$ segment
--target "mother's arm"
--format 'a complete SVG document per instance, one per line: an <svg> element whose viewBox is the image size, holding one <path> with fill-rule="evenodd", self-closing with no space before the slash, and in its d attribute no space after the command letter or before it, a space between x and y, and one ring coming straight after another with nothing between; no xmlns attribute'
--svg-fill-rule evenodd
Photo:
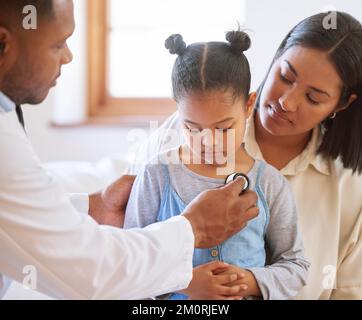
<svg viewBox="0 0 362 320"><path fill-rule="evenodd" d="M338 259L342 262L337 268L336 281L336 288L332 292L330 298L338 300L345 299L345 300L349 299L360 300L362 299L362 208L353 227L353 229L349 236L347 243L350 245L346 248L342 258Z"/></svg>

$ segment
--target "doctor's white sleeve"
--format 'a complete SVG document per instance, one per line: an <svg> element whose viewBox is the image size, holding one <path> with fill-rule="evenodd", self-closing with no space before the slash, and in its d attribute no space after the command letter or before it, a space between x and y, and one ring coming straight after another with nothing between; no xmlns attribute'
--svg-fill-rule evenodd
<svg viewBox="0 0 362 320"><path fill-rule="evenodd" d="M71 193L73 194L69 194L69 199L73 207L80 213L87 214L88 216L89 212L89 195L86 193Z"/></svg>
<svg viewBox="0 0 362 320"><path fill-rule="evenodd" d="M194 237L190 223L183 216L158 224L152 225L144 229L124 230L110 227L100 226L88 216L77 212L71 204L69 198L54 179L43 169L16 118L15 113L0 115L0 273L10 277L21 283L26 275L23 271L29 268L36 271L36 289L55 298L66 299L135 299L155 296L187 287L192 277L192 259L194 243Z"/></svg>

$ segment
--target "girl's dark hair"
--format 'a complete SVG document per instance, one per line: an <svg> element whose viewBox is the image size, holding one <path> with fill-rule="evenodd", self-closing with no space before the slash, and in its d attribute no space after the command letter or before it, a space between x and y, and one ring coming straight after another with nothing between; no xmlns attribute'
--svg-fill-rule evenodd
<svg viewBox="0 0 362 320"><path fill-rule="evenodd" d="M251 78L249 63L243 52L250 48L251 41L248 35L240 30L226 33L226 42L195 43L187 46L181 35L177 34L170 36L165 42L165 46L171 53L179 55L174 65L172 75L173 96L176 102L186 95L192 93L201 93L210 90L218 89L225 90L232 89L234 98L239 97L245 98L249 95Z"/></svg>
<svg viewBox="0 0 362 320"><path fill-rule="evenodd" d="M328 118L322 124L324 131L322 142L317 152L327 158L336 159L340 157L345 168L351 169L355 172L362 173L362 24L346 12L330 12L328 13L321 13L305 19L292 29L283 41L278 49L268 73L276 61L290 48L298 45L303 47L317 49L326 52L344 84L342 90L339 102L335 109L342 108L347 105L348 101L352 94L356 94L358 98L346 109L338 112L336 118L332 119ZM265 79L259 90L259 98L265 82ZM337 25L332 24L334 18ZM257 106L259 102L258 97Z"/></svg>

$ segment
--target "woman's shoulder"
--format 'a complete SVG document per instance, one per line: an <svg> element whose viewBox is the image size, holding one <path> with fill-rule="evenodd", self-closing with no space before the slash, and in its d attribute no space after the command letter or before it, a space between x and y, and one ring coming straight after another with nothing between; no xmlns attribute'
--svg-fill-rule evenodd
<svg viewBox="0 0 362 320"><path fill-rule="evenodd" d="M331 183L338 185L338 188L346 194L350 194L356 197L360 200L362 209L362 173L355 172L351 169L345 168L340 158L339 158L335 160L329 160L330 175Z"/></svg>
<svg viewBox="0 0 362 320"><path fill-rule="evenodd" d="M337 191L338 189L339 195L344 203L349 203L351 210L362 210L362 173L357 172L353 172L353 170L345 168L340 158L334 160L329 160L330 174L330 183L334 184Z"/></svg>
<svg viewBox="0 0 362 320"><path fill-rule="evenodd" d="M353 172L353 170L348 168L345 168L342 161L340 157L334 160L332 159L328 160L329 164L330 174L335 177L338 177L338 179L344 178L345 179L349 179L350 181L361 182L362 182L362 171L360 174L357 170L357 172Z"/></svg>

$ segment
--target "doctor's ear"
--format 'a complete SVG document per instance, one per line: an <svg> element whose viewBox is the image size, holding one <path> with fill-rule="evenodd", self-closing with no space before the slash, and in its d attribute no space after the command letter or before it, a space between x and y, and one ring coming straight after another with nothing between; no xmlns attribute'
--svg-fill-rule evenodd
<svg viewBox="0 0 362 320"><path fill-rule="evenodd" d="M5 43L1 42L0 43L0 54L2 55L4 51L5 47Z"/></svg>
<svg viewBox="0 0 362 320"><path fill-rule="evenodd" d="M5 28L1 26L0 27L0 59L6 53L7 49L7 43L10 41L11 37L10 32Z"/></svg>

